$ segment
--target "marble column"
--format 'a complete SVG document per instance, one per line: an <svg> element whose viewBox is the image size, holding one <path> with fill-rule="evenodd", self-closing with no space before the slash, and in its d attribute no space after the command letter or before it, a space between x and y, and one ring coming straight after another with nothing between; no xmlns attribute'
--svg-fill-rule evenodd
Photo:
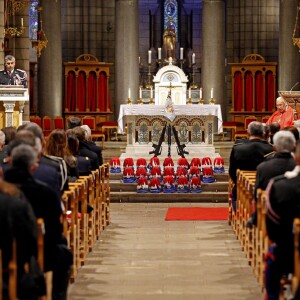
<svg viewBox="0 0 300 300"><path fill-rule="evenodd" d="M4 0L0 0L0 31L1 33L3 32L4 28ZM4 50L2 46L0 49L0 69L3 69L4 67ZM4 38L3 34L2 34L0 36L0 40L1 46L4 42Z"/></svg>
<svg viewBox="0 0 300 300"><path fill-rule="evenodd" d="M63 91L62 72L63 74L62 57L61 32L61 0L42 0L41 4L43 8L42 14L43 24L43 28L47 37L48 41L47 47L42 52L41 56L38 60L38 73L39 77L38 84L38 111L40 116L44 116L46 115L52 117L62 115Z"/></svg>
<svg viewBox="0 0 300 300"><path fill-rule="evenodd" d="M211 97L211 90L213 87L213 98L215 99L215 103L221 105L222 110L223 120L226 113L226 109L224 104L225 94L225 7L224 0L203 0L202 30L202 78L203 98L206 104Z"/></svg>
<svg viewBox="0 0 300 300"><path fill-rule="evenodd" d="M121 103L126 105L128 97L128 89L130 88L131 99L133 103L136 103L138 98L139 74L138 53L138 0L116 0L115 13L116 11L116 34L115 57L115 72L116 76L115 95L115 101L113 109L116 119L118 118Z"/></svg>
<svg viewBox="0 0 300 300"><path fill-rule="evenodd" d="M30 55L29 24L29 17L28 13L29 9L28 3L24 8L17 12L15 19L16 26L21 26L21 18L23 19L24 29L23 34L15 38L15 54L13 54L16 59L16 67L26 71L28 79L28 89L30 89ZM24 121L29 121L30 110L29 100L22 109L19 108L19 111L23 110L23 117L21 116ZM34 99L28 99L31 101Z"/></svg>
<svg viewBox="0 0 300 300"><path fill-rule="evenodd" d="M290 90L296 83L300 81L300 57L299 48L293 45L292 36L296 19L297 9L298 0L280 0L279 41L279 57L278 74L279 72L278 81L278 90L281 91ZM300 84L297 85L299 86L295 86L294 90L300 90Z"/></svg>

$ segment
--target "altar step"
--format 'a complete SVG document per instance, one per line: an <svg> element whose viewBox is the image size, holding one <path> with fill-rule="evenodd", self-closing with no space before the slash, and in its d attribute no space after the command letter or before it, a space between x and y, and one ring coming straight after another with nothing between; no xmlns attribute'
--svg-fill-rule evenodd
<svg viewBox="0 0 300 300"><path fill-rule="evenodd" d="M202 193L192 194L194 193L171 193L173 194L161 193L155 194L151 193L141 194L136 192L136 183L122 183L122 174L110 174L110 183L111 193L110 191L111 202L129 202L133 203L142 202L163 202L167 203L176 202L193 202L197 203L204 202L221 202L226 203L228 200L228 173L223 174L215 174L216 182L207 184L202 183Z"/></svg>

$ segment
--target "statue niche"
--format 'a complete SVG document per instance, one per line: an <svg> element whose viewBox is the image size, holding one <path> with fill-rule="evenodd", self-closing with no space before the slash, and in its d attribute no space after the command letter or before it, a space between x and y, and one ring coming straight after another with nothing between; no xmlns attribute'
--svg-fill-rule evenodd
<svg viewBox="0 0 300 300"><path fill-rule="evenodd" d="M176 36L175 29L171 26L169 25L165 30L163 36L163 43L165 55L165 59L168 60L170 56L173 60L175 60L175 54Z"/></svg>

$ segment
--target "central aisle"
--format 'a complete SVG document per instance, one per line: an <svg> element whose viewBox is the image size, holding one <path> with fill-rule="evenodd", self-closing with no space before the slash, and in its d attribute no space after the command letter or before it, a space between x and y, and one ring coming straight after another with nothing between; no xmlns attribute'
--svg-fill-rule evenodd
<svg viewBox="0 0 300 300"><path fill-rule="evenodd" d="M119 299L130 300L221 300L259 300L263 298L258 285L238 242L235 237L232 230L227 221L163 221L168 207L181 206L227 206L223 204L212 204L152 203L121 204L111 203L111 224L102 233L93 250L88 256L85 266L81 268L74 284L69 287L69 300L97 299L106 300L115 300Z"/></svg>

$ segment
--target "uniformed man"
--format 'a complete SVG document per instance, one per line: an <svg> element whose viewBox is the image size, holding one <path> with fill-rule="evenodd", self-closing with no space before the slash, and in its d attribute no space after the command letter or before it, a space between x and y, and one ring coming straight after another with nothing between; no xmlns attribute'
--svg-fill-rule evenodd
<svg viewBox="0 0 300 300"><path fill-rule="evenodd" d="M23 85L26 89L27 87L27 73L23 70L19 69L15 69L15 57L11 55L7 55L4 60L5 60L4 67L5 65L5 69L0 71L0 85Z"/></svg>

